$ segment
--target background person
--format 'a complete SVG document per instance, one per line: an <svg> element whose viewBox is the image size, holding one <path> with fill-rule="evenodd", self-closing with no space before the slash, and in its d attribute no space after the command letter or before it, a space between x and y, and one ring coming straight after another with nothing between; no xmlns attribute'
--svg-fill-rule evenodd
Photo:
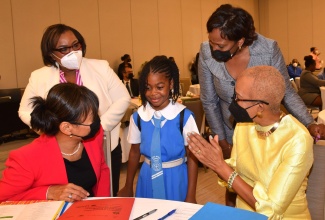
<svg viewBox="0 0 325 220"><path fill-rule="evenodd" d="M110 184L109 169L106 164L103 149L103 130L100 124L98 113L99 102L97 96L90 90L85 87L70 83L56 84L48 93L46 100L40 97L36 97L32 98L32 105L34 108L31 114L31 124L33 129L41 131L42 135L29 144L18 149L10 152L2 178L0 181L0 201L37 200L64 200L68 202L76 201L95 196L110 196Z"/></svg>
<svg viewBox="0 0 325 220"><path fill-rule="evenodd" d="M139 95L139 83L138 79L134 79L134 75L133 72L132 67L128 66L123 66L121 70L123 75L123 77L122 81L126 87L129 93L132 98L134 97L138 97Z"/></svg>
<svg viewBox="0 0 325 220"><path fill-rule="evenodd" d="M68 82L86 86L96 94L99 100L99 113L103 130L111 132L112 168L113 190L113 196L118 191L119 185L120 168L122 161L122 152L119 140L120 121L129 105L130 101L130 97L125 87L110 67L107 61L103 60L91 59L85 58L86 44L82 35L75 29L63 24L55 24L48 27L44 32L41 43L41 48L43 60L45 66L32 72L22 98L19 110L19 116L24 123L30 126L30 114L34 108L30 104L30 98L37 96L45 97L50 88L59 83L64 83Z"/></svg>
<svg viewBox="0 0 325 220"><path fill-rule="evenodd" d="M287 66L288 73L290 78L296 79L294 78L299 77L300 77L302 70L299 63L297 59L293 59L291 63Z"/></svg>
<svg viewBox="0 0 325 220"><path fill-rule="evenodd" d="M190 150L200 161L216 172L220 180L220 184L232 189L238 194L237 198L236 207L264 214L270 219L302 219L306 220L311 219L306 200L307 176L313 163L313 140L305 126L291 115L285 115L281 110L280 106L285 93L285 82L282 75L272 66L255 66L247 69L237 77L233 100L229 108L237 122L233 139L233 148L230 159L224 161L222 151L218 142L218 135L210 139L210 144L198 134L191 134L188 141Z"/></svg>
<svg viewBox="0 0 325 220"><path fill-rule="evenodd" d="M319 57L320 53L317 47L311 47L310 50L311 53L309 54L312 56L316 63L316 70L320 70L322 67L322 62L320 58Z"/></svg>
<svg viewBox="0 0 325 220"><path fill-rule="evenodd" d="M323 80L319 79L315 74L312 73L316 70L316 62L311 55L309 55L304 57L305 63L305 68L302 72L301 76L300 77L300 88L298 92L298 93L306 105L316 106L320 109L322 109L322 105L321 92L319 87L321 86L325 86L325 80Z"/></svg>
<svg viewBox="0 0 325 220"><path fill-rule="evenodd" d="M153 198L191 202L196 204L196 190L198 166L196 158L188 151L186 139L187 132L192 131L198 131L192 112L188 110L185 106L176 102L179 95L179 72L176 64L165 56L156 56L144 66L143 70L139 79L140 83L140 92L143 105L131 116L130 123L128 141L132 144L129 156L126 181L124 187L119 191L118 196L133 197L133 181L139 165L140 156L144 155L146 159L141 168L138 178L135 197ZM160 139L160 141L153 140L155 127L154 120L161 119ZM156 186L154 182L158 177L161 178L160 186ZM154 170L158 173L153 173L152 168L162 166L162 170ZM160 153L155 152L158 148ZM164 166L169 164L169 168Z"/></svg>
<svg viewBox="0 0 325 220"><path fill-rule="evenodd" d="M130 67L131 68L132 68L131 59L130 55L129 54L125 54L121 57L122 63L120 63L118 69L117 73L119 77L122 81L123 78L123 75L122 68L126 66Z"/></svg>

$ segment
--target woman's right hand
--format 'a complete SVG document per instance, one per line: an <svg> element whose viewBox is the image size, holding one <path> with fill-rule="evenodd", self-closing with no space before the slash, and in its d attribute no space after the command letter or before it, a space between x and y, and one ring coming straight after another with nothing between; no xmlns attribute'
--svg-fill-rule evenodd
<svg viewBox="0 0 325 220"><path fill-rule="evenodd" d="M123 187L117 194L118 197L133 197L134 193L133 195L133 189L130 189L126 187Z"/></svg>
<svg viewBox="0 0 325 220"><path fill-rule="evenodd" d="M47 195L47 199L50 200L60 200L70 202L78 201L84 199L86 199L89 195L89 193L81 187L76 185L72 183L69 183L65 185L51 185L48 190Z"/></svg>
<svg viewBox="0 0 325 220"><path fill-rule="evenodd" d="M196 158L219 175L218 171L224 166L228 166L225 162L223 157L223 153L221 148L218 142L218 137L216 134L214 138L209 137L210 143L206 141L203 137L198 134L193 132L194 133L189 133L188 136L187 140L189 145L189 148Z"/></svg>

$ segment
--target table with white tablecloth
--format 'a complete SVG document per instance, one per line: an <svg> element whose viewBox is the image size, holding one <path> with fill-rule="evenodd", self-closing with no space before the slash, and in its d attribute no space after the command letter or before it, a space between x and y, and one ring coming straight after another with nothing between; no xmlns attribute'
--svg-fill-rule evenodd
<svg viewBox="0 0 325 220"><path fill-rule="evenodd" d="M323 110L319 112L318 115L317 122L323 124L325 124L325 110Z"/></svg>
<svg viewBox="0 0 325 220"><path fill-rule="evenodd" d="M189 90L189 92L194 93L192 94L200 95L200 84L193 84L195 85L190 85Z"/></svg>
<svg viewBox="0 0 325 220"><path fill-rule="evenodd" d="M240 220L249 220L253 219L264 220L268 218L260 214L219 204L208 203L206 207L202 205L184 202L168 200L157 199L147 198L134 198L134 202L132 208L129 218L129 220L142 219L141 216L147 220L167 219L170 220L186 220L191 219L195 214L197 219L226 219L225 216L229 219ZM125 199L130 199L130 202L132 202L131 198L113 197L91 197L86 200L96 200L98 201L102 199L113 199L116 204L116 208L123 209L123 203L120 203L119 200L126 202ZM96 211L95 208L91 208L79 206L80 209L85 209L79 211L84 211L87 209L89 216L95 216ZM201 211L201 216L203 212L204 217L203 218L196 215L198 211L203 208L204 211ZM100 211L97 207L98 213L97 217L101 215ZM72 203L69 203L67 209L68 211ZM169 212L173 211L171 215L166 216ZM102 202L101 208L105 207ZM214 216L216 212L218 216ZM146 214L150 212L152 214ZM116 214L119 215L118 211ZM91 214L90 209L92 212Z"/></svg>

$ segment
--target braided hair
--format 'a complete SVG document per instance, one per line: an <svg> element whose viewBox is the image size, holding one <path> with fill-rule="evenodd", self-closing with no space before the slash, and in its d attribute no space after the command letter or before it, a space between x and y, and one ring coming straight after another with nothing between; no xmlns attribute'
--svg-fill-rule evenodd
<svg viewBox="0 0 325 220"><path fill-rule="evenodd" d="M148 76L150 73L154 73L165 74L166 78L168 78L170 82L173 80L173 91L170 91L170 97L172 100L173 105L177 100L180 94L179 91L179 70L175 62L169 60L166 56L162 55L163 56L156 56L147 63L145 65L143 68L139 78L139 90L143 106L146 106L147 102L148 102L146 96L147 86Z"/></svg>

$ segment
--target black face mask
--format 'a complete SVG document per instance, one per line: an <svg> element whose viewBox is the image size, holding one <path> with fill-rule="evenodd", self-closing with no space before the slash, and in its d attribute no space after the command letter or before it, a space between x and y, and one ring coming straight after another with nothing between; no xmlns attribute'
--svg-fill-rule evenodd
<svg viewBox="0 0 325 220"><path fill-rule="evenodd" d="M230 51L236 44L231 48L231 49L227 51L213 50L211 46L210 46L212 57L218 61L219 62L226 62L232 58L237 53L238 49L237 47L236 51L232 54L231 55Z"/></svg>
<svg viewBox="0 0 325 220"><path fill-rule="evenodd" d="M94 137L98 132L100 128L100 118L98 117L96 117L93 122L93 123L89 125L79 124L77 125L88 126L90 127L90 131L88 135L81 137L83 136L80 136L72 134L71 135L75 136L80 137L85 141L90 139Z"/></svg>
<svg viewBox="0 0 325 220"><path fill-rule="evenodd" d="M129 73L128 75L128 79L133 79L134 75L133 73Z"/></svg>
<svg viewBox="0 0 325 220"><path fill-rule="evenodd" d="M258 103L257 103L249 107L245 108L242 107L234 100L230 103L229 110L233 116L236 122L253 122L253 120L256 116L256 115L252 118L251 118L246 110L254 106L260 104Z"/></svg>

